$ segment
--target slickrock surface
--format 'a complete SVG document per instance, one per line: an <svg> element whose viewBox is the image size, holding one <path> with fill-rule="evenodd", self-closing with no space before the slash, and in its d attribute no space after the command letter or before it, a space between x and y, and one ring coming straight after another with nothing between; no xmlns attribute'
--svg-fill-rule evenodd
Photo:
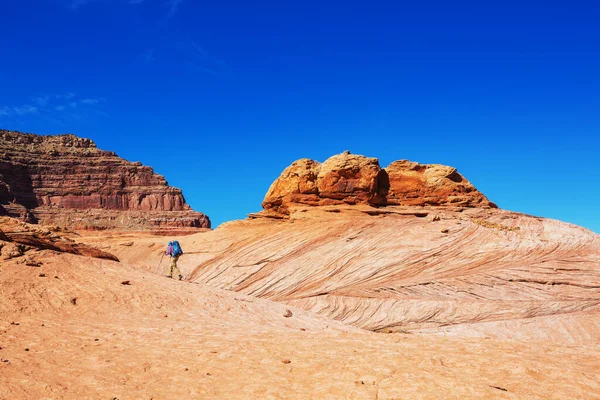
<svg viewBox="0 0 600 400"><path fill-rule="evenodd" d="M544 340L514 342L491 339L385 334L362 331L289 306L191 283L171 280L117 263L43 250L44 265L39 268L25 267L13 260L0 264L0 399L246 399L444 399L489 398L591 399L600 397L600 349L597 342L583 348ZM160 246L145 242L146 250L155 253Z"/></svg>
<svg viewBox="0 0 600 400"><path fill-rule="evenodd" d="M465 207L496 208L496 205L492 203L468 181L453 168L441 165L423 165L405 160L392 162L385 170L381 168L377 159L345 152L334 156L322 163L308 159L301 159L291 164L270 187L263 202L264 215L274 216L273 213L287 215L291 206L304 205L320 206L346 204L366 204L376 206L396 205L423 206L430 205L434 206L445 205Z"/></svg>
<svg viewBox="0 0 600 400"><path fill-rule="evenodd" d="M26 223L10 217L0 217L0 260L7 260L24 256L19 262L32 266L40 266L42 262L38 260L38 250L48 250L111 260L115 261L119 261L117 257L96 247L77 242L71 238L78 236L73 232L65 231L58 227L43 227Z"/></svg>
<svg viewBox="0 0 600 400"><path fill-rule="evenodd" d="M23 218L25 221L67 226L80 229L104 229L111 228L147 229L153 227L183 227L210 228L210 221L204 214L195 212L186 204L180 189L168 186L165 178L138 162L129 162L116 156L114 152L99 150L93 141L71 135L43 136L0 130L0 214Z"/></svg>
<svg viewBox="0 0 600 400"><path fill-rule="evenodd" d="M183 271L192 281L288 304L365 329L381 332L404 332L513 339L551 339L567 343L600 342L600 235L570 224L496 209L468 209L460 213L443 207L422 209L419 213L416 207L386 207L386 214L377 214L381 209L353 206L328 206L294 210L289 220L256 219L229 223L213 231L181 238L185 254L180 261ZM149 238L137 240L131 247L120 246L116 243L104 249L133 265L152 270L159 255L146 252L149 243L162 243L164 239Z"/></svg>

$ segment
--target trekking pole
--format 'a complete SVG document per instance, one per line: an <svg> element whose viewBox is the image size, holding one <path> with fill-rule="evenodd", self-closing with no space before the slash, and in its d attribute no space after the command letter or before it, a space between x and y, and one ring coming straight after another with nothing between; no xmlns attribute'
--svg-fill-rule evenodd
<svg viewBox="0 0 600 400"><path fill-rule="evenodd" d="M157 273L158 272L161 271L161 267L162 261L164 257L164 256L165 255L163 251L159 264Z"/></svg>

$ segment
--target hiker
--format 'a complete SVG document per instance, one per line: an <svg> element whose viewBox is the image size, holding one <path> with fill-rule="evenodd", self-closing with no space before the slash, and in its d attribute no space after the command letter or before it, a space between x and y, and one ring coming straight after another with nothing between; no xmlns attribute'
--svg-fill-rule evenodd
<svg viewBox="0 0 600 400"><path fill-rule="evenodd" d="M178 241L170 241L164 254L171 257L170 268L169 273L166 277L173 278L173 273L175 269L178 273L178 277L181 281L183 277L181 272L177 266L177 262L179 258L183 253Z"/></svg>

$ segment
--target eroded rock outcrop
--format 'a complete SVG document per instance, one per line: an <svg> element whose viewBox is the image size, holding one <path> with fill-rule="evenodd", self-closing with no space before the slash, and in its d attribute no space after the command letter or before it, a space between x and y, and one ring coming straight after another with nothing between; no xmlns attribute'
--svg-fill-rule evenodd
<svg viewBox="0 0 600 400"><path fill-rule="evenodd" d="M0 214L18 217L28 222L39 222L47 224L64 224L79 228L102 229L120 227L136 229L159 226L210 228L210 221L206 215L194 211L187 205L180 189L169 186L163 176L154 173L153 169L138 162L129 162L119 157L113 152L98 149L93 141L71 135L43 136L0 130Z"/></svg>
<svg viewBox="0 0 600 400"><path fill-rule="evenodd" d="M116 261L120 261L117 257L96 247L76 242L68 237L70 233L61 231L61 229L56 227L42 227L38 225L31 225L13 218L7 217L0 217L0 260L6 260L23 256L28 252L35 250L50 250L61 253L66 253Z"/></svg>
<svg viewBox="0 0 600 400"><path fill-rule="evenodd" d="M389 181L389 188L386 205L416 205L420 206L431 205L435 206L444 205L449 205L467 207L486 207L497 208L453 167L436 164L421 164L405 160L399 160L391 163L386 169Z"/></svg>
<svg viewBox="0 0 600 400"><path fill-rule="evenodd" d="M345 152L330 158L323 163L308 159L301 159L291 164L271 186L263 202L263 207L277 212L288 213L287 206L292 203L312 205L357 204L368 204L379 205L384 204L387 187L385 171L382 171L376 158L370 158Z"/></svg>
<svg viewBox="0 0 600 400"><path fill-rule="evenodd" d="M449 205L463 207L496 208L495 204L491 203L486 197L452 167L434 164L424 165L404 160L392 162L385 170L381 168L377 159L351 154L347 151L330 158L323 163L308 159L301 159L291 164L271 186L263 202L263 208L268 211L283 214L289 214L289 207L295 204L318 206L345 204L367 204L373 206L401 205L414 206L432 206Z"/></svg>

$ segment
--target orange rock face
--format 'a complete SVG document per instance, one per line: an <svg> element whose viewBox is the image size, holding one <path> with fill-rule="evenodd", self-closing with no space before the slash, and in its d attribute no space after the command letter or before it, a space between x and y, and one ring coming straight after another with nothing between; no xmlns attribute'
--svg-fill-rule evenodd
<svg viewBox="0 0 600 400"><path fill-rule="evenodd" d="M320 167L319 163L315 161L307 159L302 159L296 161L284 170L279 178L273 182L263 202L263 208L284 212L286 211L286 205L291 202L315 205L319 202L317 183L317 179Z"/></svg>
<svg viewBox="0 0 600 400"><path fill-rule="evenodd" d="M79 138L73 135L41 136L9 131L0 131L0 203L3 213L10 216L21 217L29 222L58 223L85 228L101 229L126 226L135 227L166 226L210 228L210 220L203 214L195 212L187 205L180 189L168 186L164 177L155 173L151 168L138 162L129 162L117 156L112 152L97 149L95 143L88 139ZM122 212L130 212L124 220ZM88 215L83 211L96 210Z"/></svg>
<svg viewBox="0 0 600 400"><path fill-rule="evenodd" d="M301 159L291 164L271 186L263 202L263 209L288 215L290 206L299 205L321 206L345 204L365 204L374 206L399 205L408 205L429 206L448 205L460 207L473 207L492 208L497 207L457 172L455 168L439 165L424 165L407 161L397 161L392 163L385 169L381 168L377 159L345 152L330 158L323 163L308 159Z"/></svg>
<svg viewBox="0 0 600 400"><path fill-rule="evenodd" d="M318 174L317 185L319 196L324 199L329 199L350 204L356 204L363 203L376 205L383 204L387 187L384 170L382 171L376 158L370 158L346 152L329 158L322 164ZM325 203L334 203L330 201Z"/></svg>
<svg viewBox="0 0 600 400"><path fill-rule="evenodd" d="M286 214L290 213L287 207L291 204L324 205L347 204L364 204L381 205L385 204L385 195L388 189L385 171L381 170L377 158L370 158L346 152L329 158L322 164L314 160L302 159L291 164L271 186L264 199L263 206L266 210L271 210Z"/></svg>
<svg viewBox="0 0 600 400"><path fill-rule="evenodd" d="M449 205L465 207L497 207L492 203L467 180L452 167L436 164L424 165L404 160L392 162L386 169L389 180L389 191L387 195L387 205L416 205L420 206L431 205Z"/></svg>

